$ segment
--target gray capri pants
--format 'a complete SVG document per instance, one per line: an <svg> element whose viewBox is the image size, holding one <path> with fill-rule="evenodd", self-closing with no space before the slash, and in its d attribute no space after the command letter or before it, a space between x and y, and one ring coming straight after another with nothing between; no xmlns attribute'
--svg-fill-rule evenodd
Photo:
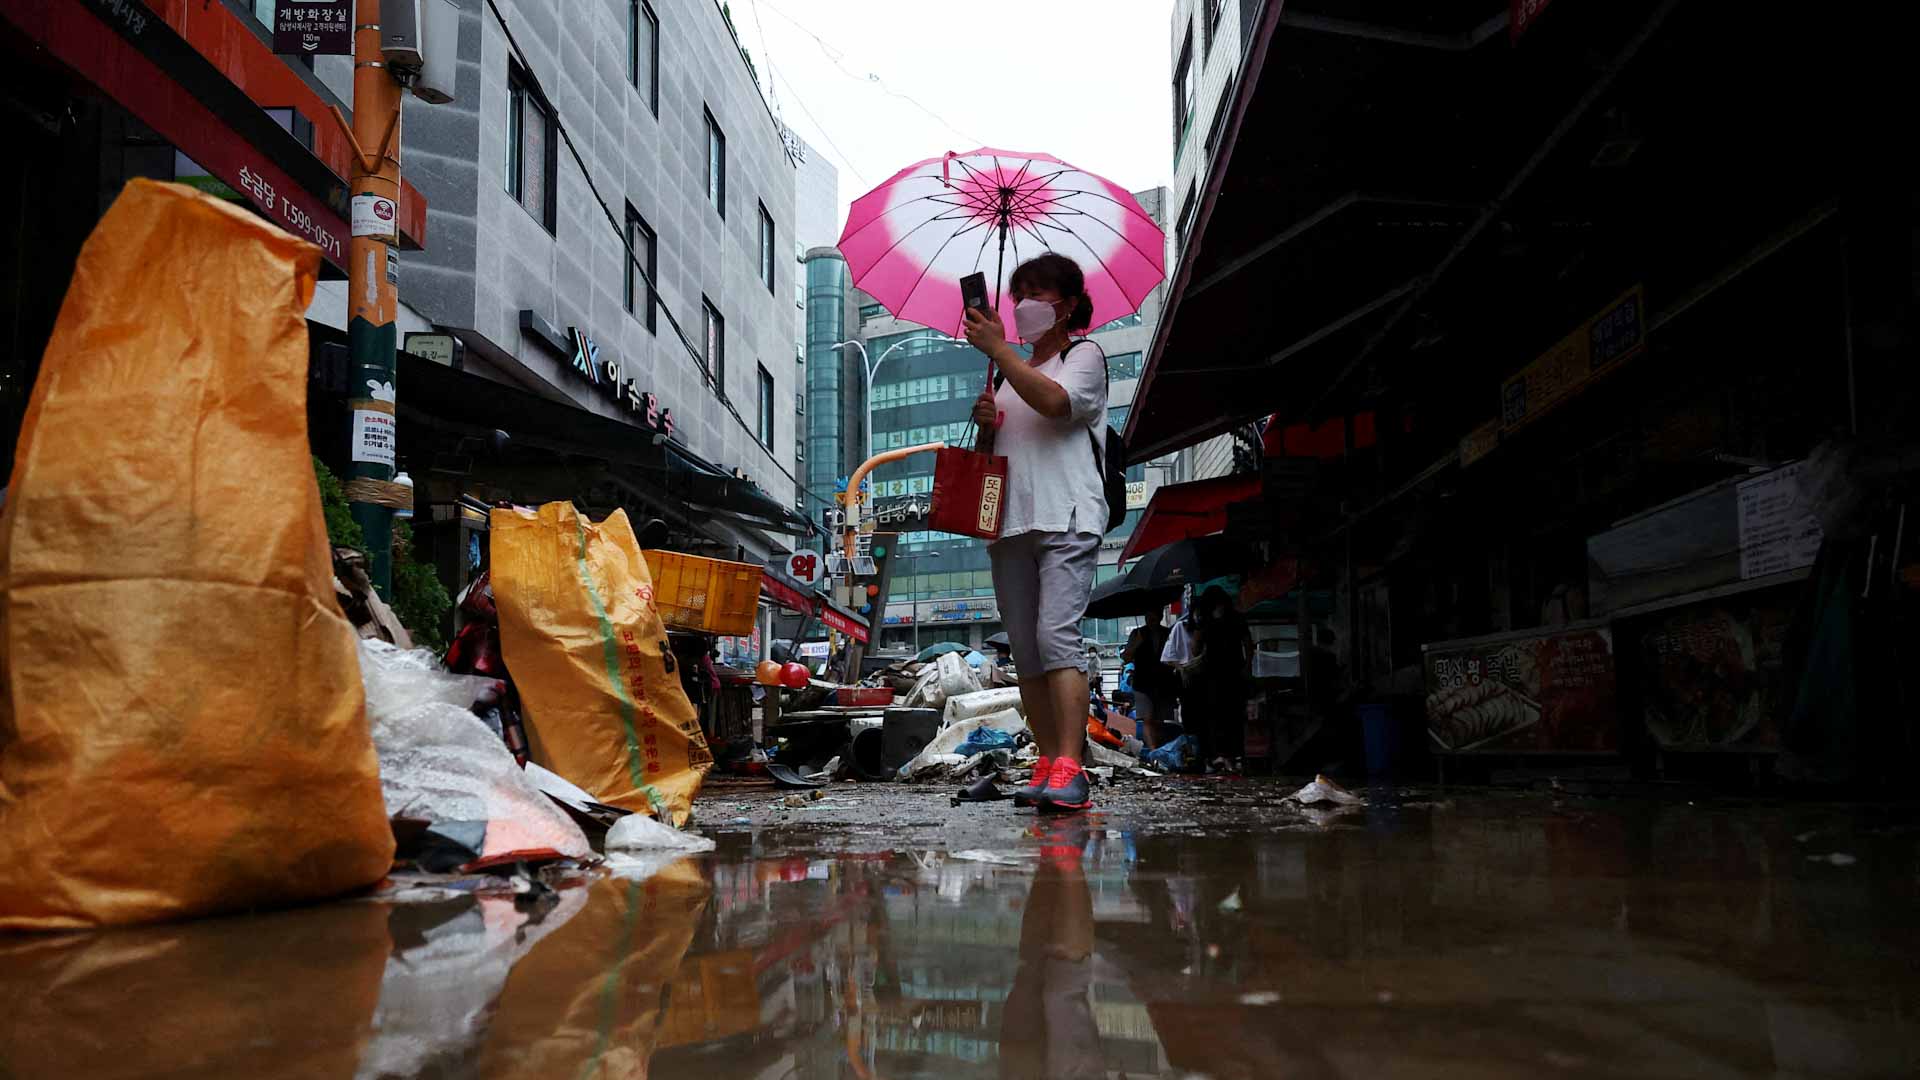
<svg viewBox="0 0 1920 1080"><path fill-rule="evenodd" d="M1089 600L1101 539L1098 534L1030 531L993 542L988 548L995 593L1018 676L1028 678L1063 669L1085 670L1086 661L1079 625Z"/></svg>

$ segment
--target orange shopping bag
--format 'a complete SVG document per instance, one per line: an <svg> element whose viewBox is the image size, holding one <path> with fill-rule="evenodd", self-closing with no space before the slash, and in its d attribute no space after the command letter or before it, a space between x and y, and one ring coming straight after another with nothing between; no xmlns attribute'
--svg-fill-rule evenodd
<svg viewBox="0 0 1920 1080"><path fill-rule="evenodd" d="M308 343L304 314L315 289L319 250L238 207L178 185L132 180L84 245L25 414L0 532L0 928L88 927L256 908L339 895L382 878L394 851L364 707L354 632L339 609L306 427Z"/></svg>

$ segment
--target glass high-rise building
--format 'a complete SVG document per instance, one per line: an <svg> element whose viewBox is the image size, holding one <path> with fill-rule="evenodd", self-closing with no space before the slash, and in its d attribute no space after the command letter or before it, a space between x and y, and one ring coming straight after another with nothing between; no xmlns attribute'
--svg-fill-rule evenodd
<svg viewBox="0 0 1920 1080"><path fill-rule="evenodd" d="M835 345L848 340L847 314L850 286L846 264L836 248L811 248L803 257L806 285L805 341L806 381L803 476L805 512L815 523L821 521L821 511L833 506L836 480L849 474L858 461L850 459L859 454L862 396L857 356L849 357L850 349L836 349Z"/></svg>

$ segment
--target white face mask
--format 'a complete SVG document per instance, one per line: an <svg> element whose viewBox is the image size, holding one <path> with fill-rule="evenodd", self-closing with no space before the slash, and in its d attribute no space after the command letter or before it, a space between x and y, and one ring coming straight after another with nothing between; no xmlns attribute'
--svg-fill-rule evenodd
<svg viewBox="0 0 1920 1080"><path fill-rule="evenodd" d="M1036 342L1054 327L1060 320L1055 314L1053 305L1045 301L1031 299L1019 300L1014 311L1016 329L1022 341L1030 344Z"/></svg>

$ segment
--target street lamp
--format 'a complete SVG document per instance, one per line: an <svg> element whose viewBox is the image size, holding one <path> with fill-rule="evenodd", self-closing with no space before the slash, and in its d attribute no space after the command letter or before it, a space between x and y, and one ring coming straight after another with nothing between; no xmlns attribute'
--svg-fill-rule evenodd
<svg viewBox="0 0 1920 1080"><path fill-rule="evenodd" d="M869 362L865 344L857 339L834 343L831 348L838 349L850 346L859 350L865 379L865 417L863 462L873 456L873 436L872 413L873 381L884 360L902 346L921 341L935 340L955 344L962 344L958 339L936 333L930 337L909 337L895 343L882 352L879 357Z"/></svg>

